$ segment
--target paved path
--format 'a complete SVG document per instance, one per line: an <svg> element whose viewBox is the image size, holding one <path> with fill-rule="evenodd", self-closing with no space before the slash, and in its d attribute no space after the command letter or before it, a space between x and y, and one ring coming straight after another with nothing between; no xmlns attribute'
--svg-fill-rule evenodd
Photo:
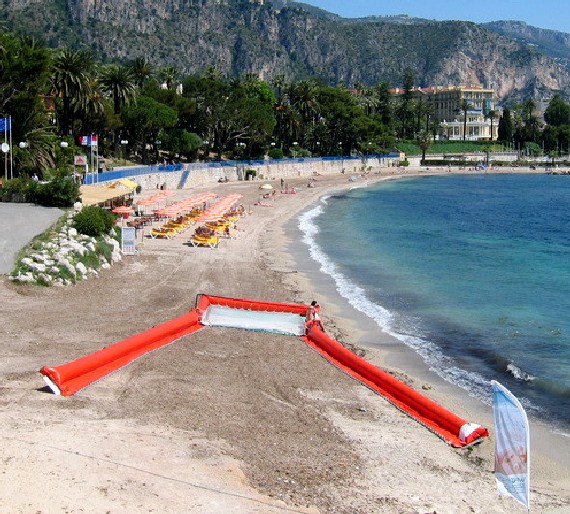
<svg viewBox="0 0 570 514"><path fill-rule="evenodd" d="M12 271L18 252L37 235L43 232L53 224L63 213L60 209L37 206L38 205L15 203L0 203L0 274L6 274Z"/></svg>

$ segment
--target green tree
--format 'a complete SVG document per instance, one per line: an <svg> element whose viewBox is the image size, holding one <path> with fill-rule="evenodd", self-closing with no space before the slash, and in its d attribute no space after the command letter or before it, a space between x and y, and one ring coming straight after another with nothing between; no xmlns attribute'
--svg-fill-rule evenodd
<svg viewBox="0 0 570 514"><path fill-rule="evenodd" d="M463 135L463 139L465 142L467 135L467 127L468 111L472 109L472 105L465 99L461 100L460 109L462 111L464 115Z"/></svg>
<svg viewBox="0 0 570 514"><path fill-rule="evenodd" d="M75 110L83 104L89 96L90 90L90 74L93 70L94 64L94 60L92 54L86 50L72 51L67 49L63 49L57 53L53 60L52 71L52 91L62 100L62 112L60 126L61 135L69 135Z"/></svg>
<svg viewBox="0 0 570 514"><path fill-rule="evenodd" d="M522 143L531 142L538 142L540 137L541 122L536 114L536 102L532 99L527 99L523 105L523 110L522 114L523 118L522 138Z"/></svg>
<svg viewBox="0 0 570 514"><path fill-rule="evenodd" d="M131 137L135 137L133 143L140 148L145 162L148 160L147 148L147 144L154 146L157 153L156 143L158 135L161 129L167 129L175 126L177 121L177 114L175 110L164 104L162 104L149 97L143 96L139 96L136 103L126 106L122 109L121 116L125 126Z"/></svg>
<svg viewBox="0 0 570 514"><path fill-rule="evenodd" d="M398 135L400 139L405 139L413 136L414 130L414 109L413 100L414 78L412 70L408 68L404 71L403 90L399 103L396 109L396 113L399 123Z"/></svg>
<svg viewBox="0 0 570 514"><path fill-rule="evenodd" d="M54 165L54 146L53 130L43 97L49 89L51 55L49 50L32 38L7 34L0 34L0 112L5 115L10 115L12 119L12 138L14 142L24 142L24 148L19 148L15 143L12 153L15 174L25 173L30 174L37 172L41 177L45 169Z"/></svg>
<svg viewBox="0 0 570 514"><path fill-rule="evenodd" d="M514 123L511 112L512 111L508 108L503 109L503 114L499 120L498 135L498 140L504 143L508 143L509 144L513 142L514 130Z"/></svg>
<svg viewBox="0 0 570 514"><path fill-rule="evenodd" d="M547 124L557 127L563 125L570 125L570 107L558 93L552 99L544 114L544 119Z"/></svg>
<svg viewBox="0 0 570 514"><path fill-rule="evenodd" d="M291 105L299 113L306 124L314 124L319 110L319 106L317 96L317 85L315 81L310 81L304 80L289 85L288 94Z"/></svg>
<svg viewBox="0 0 570 514"><path fill-rule="evenodd" d="M422 130L418 137L418 145L420 148L422 153L421 162L422 165L425 165L426 161L426 154L432 143L430 134L428 131Z"/></svg>
<svg viewBox="0 0 570 514"><path fill-rule="evenodd" d="M153 76L153 71L151 66L144 57L137 57L128 63L127 67L131 70L135 83L139 89L142 89L147 81Z"/></svg>
<svg viewBox="0 0 570 514"><path fill-rule="evenodd" d="M103 68L99 76L99 80L100 86L103 92L111 97L113 106L113 112L116 120L121 111L122 107L134 101L136 94L136 87L133 73L130 68L114 64L112 64ZM115 122L111 130L115 156L118 156L119 141L117 136L117 132L120 128Z"/></svg>
<svg viewBox="0 0 570 514"><path fill-rule="evenodd" d="M393 115L392 100L388 83L382 82L375 87L375 91L377 99L376 115L382 124L387 127L392 127L393 123Z"/></svg>
<svg viewBox="0 0 570 514"><path fill-rule="evenodd" d="M189 160L196 160L198 150L203 147L203 141L197 134L189 132L185 129L175 128L158 134L164 148L173 154L179 154L186 157Z"/></svg>
<svg viewBox="0 0 570 514"><path fill-rule="evenodd" d="M497 111L493 110L491 110L486 114L486 118L490 120L490 140L493 141L494 135L494 121L497 119L498 115Z"/></svg>
<svg viewBox="0 0 570 514"><path fill-rule="evenodd" d="M178 73L175 67L171 66L165 66L160 69L158 75L159 79L161 83L166 85L166 89L172 89L177 79Z"/></svg>
<svg viewBox="0 0 570 514"><path fill-rule="evenodd" d="M326 137L323 142L323 150L330 155L336 154L339 146L343 153L349 154L352 148L357 147L360 139L366 137L367 141L376 135L376 128L382 125L367 117L350 92L344 88L338 87L321 86L317 92L317 100L320 107L320 122L326 129Z"/></svg>
<svg viewBox="0 0 570 514"><path fill-rule="evenodd" d="M103 67L99 75L99 80L101 88L105 93L111 97L113 104L113 113L119 114L123 106L128 104L134 100L136 95L135 82L135 78L131 69L120 65L113 64Z"/></svg>

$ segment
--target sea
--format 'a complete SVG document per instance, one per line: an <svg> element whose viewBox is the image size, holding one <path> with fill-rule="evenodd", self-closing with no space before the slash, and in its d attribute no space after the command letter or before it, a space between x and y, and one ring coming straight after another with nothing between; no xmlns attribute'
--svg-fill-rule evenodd
<svg viewBox="0 0 570 514"><path fill-rule="evenodd" d="M382 329L421 355L432 371L487 403L491 403L490 380L497 380L517 396L530 416L556 424L565 434L570 434L570 177L541 174L453 174L399 178L364 187L364 179L351 190L328 196L300 216L298 223L309 252L322 271L332 277L339 293L357 310L368 316Z"/></svg>

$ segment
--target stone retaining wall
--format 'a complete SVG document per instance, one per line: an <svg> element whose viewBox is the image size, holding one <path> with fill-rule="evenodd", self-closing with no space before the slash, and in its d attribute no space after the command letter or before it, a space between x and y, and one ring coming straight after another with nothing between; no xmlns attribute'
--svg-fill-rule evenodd
<svg viewBox="0 0 570 514"><path fill-rule="evenodd" d="M230 166L206 164L202 167L195 164L185 166L181 171L171 172L163 172L155 171L149 167L150 172L128 177L145 189L179 189L184 175L187 174L187 178L184 183L182 188L193 188L227 179L231 181L245 180L246 170L256 170L255 180L269 181L274 180L307 177L317 174L324 175L336 174L344 172L348 175L359 174L369 170L373 172L379 169L398 165L399 157L389 156L390 157L351 158L334 160L308 159L301 162L296 160L289 160L266 161L262 164L238 164ZM102 186L106 182L99 182Z"/></svg>

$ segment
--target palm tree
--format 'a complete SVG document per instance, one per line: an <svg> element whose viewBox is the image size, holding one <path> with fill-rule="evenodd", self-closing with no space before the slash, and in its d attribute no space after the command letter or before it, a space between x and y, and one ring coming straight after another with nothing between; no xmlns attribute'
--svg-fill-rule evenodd
<svg viewBox="0 0 570 514"><path fill-rule="evenodd" d="M56 56L53 62L52 71L52 91L62 99L62 118L60 126L62 135L69 135L74 109L81 104L89 94L90 84L90 73L93 69L94 61L92 54L88 51L83 50L73 51L66 49L62 49Z"/></svg>
<svg viewBox="0 0 570 514"><path fill-rule="evenodd" d="M432 144L430 133L427 131L423 130L419 133L418 140L418 144L422 152L421 164L425 166L426 156L427 151Z"/></svg>
<svg viewBox="0 0 570 514"><path fill-rule="evenodd" d="M55 154L54 135L49 128L40 127L30 131L25 135L26 147L24 151L15 151L14 156L14 162L16 169L25 170L31 174L32 171L40 173L43 178L45 171L55 167L56 161Z"/></svg>
<svg viewBox="0 0 570 514"><path fill-rule="evenodd" d="M314 116L318 111L317 89L316 84L312 81L303 80L291 85L289 89L289 95L293 106L301 115L305 122L314 122Z"/></svg>
<svg viewBox="0 0 570 514"><path fill-rule="evenodd" d="M178 73L175 67L171 66L167 66L160 69L159 74L159 78L162 84L166 84L166 89L170 90L176 80Z"/></svg>
<svg viewBox="0 0 570 514"><path fill-rule="evenodd" d="M272 82L273 87L276 89L277 93L276 97L277 101L277 105L282 103L282 90L285 85L285 75L283 74L277 74L274 78Z"/></svg>
<svg viewBox="0 0 570 514"><path fill-rule="evenodd" d="M142 89L146 81L149 80L153 73L152 68L148 62L146 61L144 57L138 57L131 61L128 65L128 67L133 75L134 80L138 88Z"/></svg>
<svg viewBox="0 0 570 514"><path fill-rule="evenodd" d="M493 110L491 110L487 113L486 117L490 120L491 123L490 128L490 140L493 141L494 134L493 129L494 120L497 119L498 115L497 111Z"/></svg>
<svg viewBox="0 0 570 514"><path fill-rule="evenodd" d="M123 106L127 105L135 99L136 89L134 76L130 68L118 65L109 65L102 70L99 80L102 91L111 96L113 103L113 111L115 115L119 115ZM116 127L113 127L114 154L117 155L119 142L116 136Z"/></svg>
<svg viewBox="0 0 570 514"><path fill-rule="evenodd" d="M464 142L466 140L467 130L467 117L468 111L472 109L472 107L470 103L465 99L461 100L460 109L464 114L464 123L463 138Z"/></svg>
<svg viewBox="0 0 570 514"><path fill-rule="evenodd" d="M119 65L114 64L104 67L99 76L99 82L102 90L112 98L113 104L113 113L119 114L123 106L129 104L135 97L136 93L135 78L131 68Z"/></svg>

